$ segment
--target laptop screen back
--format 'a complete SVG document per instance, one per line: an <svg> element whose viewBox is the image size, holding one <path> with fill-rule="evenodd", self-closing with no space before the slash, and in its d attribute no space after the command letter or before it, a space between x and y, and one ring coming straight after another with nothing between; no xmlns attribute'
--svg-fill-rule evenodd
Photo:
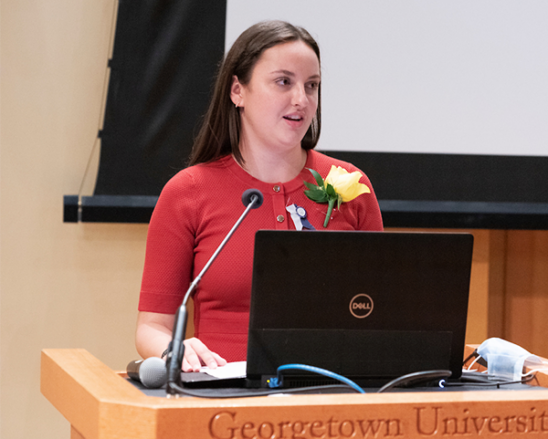
<svg viewBox="0 0 548 439"><path fill-rule="evenodd" d="M255 246L246 377L251 385L265 386L265 380L275 375L278 366L289 363L302 363L326 369L362 383L382 382L410 373L424 370L449 369L455 378L461 375L465 335L473 241L473 235L460 233L341 232L322 231L258 231L255 238Z"/></svg>

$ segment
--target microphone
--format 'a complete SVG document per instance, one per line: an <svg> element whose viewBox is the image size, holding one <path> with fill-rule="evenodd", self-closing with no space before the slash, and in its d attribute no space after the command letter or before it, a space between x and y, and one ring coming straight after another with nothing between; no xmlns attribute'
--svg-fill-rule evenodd
<svg viewBox="0 0 548 439"><path fill-rule="evenodd" d="M177 395L184 392L181 381L181 371L185 347L183 341L185 336L186 326L188 316L186 306L188 299L197 286L203 276L236 230L247 215L251 209L256 209L262 205L264 198L260 190L256 189L247 189L242 195L242 202L246 208L243 213L226 236L199 274L194 280L185 294L183 301L176 314L172 336L172 340L169 345L166 359L167 371L167 383L166 390L168 397L172 395Z"/></svg>
<svg viewBox="0 0 548 439"><path fill-rule="evenodd" d="M260 190L251 188L253 189L247 189L242 195L242 203L247 207L253 201L255 202L250 209L255 209L261 206L263 202L264 198L262 193Z"/></svg>
<svg viewBox="0 0 548 439"><path fill-rule="evenodd" d="M148 388L160 388L167 382L167 372L166 363L161 359L157 357L151 357L144 360L136 360L129 363L126 368L128 377L139 382Z"/></svg>

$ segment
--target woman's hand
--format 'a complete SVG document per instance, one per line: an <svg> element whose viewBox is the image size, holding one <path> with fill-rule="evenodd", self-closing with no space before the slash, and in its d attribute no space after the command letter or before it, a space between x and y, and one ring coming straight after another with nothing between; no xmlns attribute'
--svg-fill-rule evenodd
<svg viewBox="0 0 548 439"><path fill-rule="evenodd" d="M203 364L212 369L216 368L219 366L223 366L227 364L226 360L216 353L209 350L206 345L196 338L191 338L184 341L185 348L182 368L184 372L195 372L199 371Z"/></svg>
<svg viewBox="0 0 548 439"><path fill-rule="evenodd" d="M153 357L151 356L161 357L163 352L167 347L172 337L172 330L175 318L174 315L163 314L147 312L140 312L138 318L136 336L136 345L138 353L144 358ZM198 338L191 338L184 341L185 348L182 371L186 372L199 371L202 364L206 365L212 369L224 365L228 362L216 353L211 351Z"/></svg>

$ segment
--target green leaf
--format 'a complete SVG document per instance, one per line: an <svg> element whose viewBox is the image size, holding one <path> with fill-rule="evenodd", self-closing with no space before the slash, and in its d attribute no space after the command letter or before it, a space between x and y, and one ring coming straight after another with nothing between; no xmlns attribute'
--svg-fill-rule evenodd
<svg viewBox="0 0 548 439"><path fill-rule="evenodd" d="M326 192L329 198L336 199L338 198L338 195L334 188L331 184L327 184L326 188Z"/></svg>
<svg viewBox="0 0 548 439"><path fill-rule="evenodd" d="M319 189L323 191L323 188L320 188L312 183L305 181L304 180L304 184L308 189L313 190L317 190Z"/></svg>
<svg viewBox="0 0 548 439"><path fill-rule="evenodd" d="M324 187L324 181L320 174L316 171L312 169L308 168L308 169L312 174L314 177L318 185L319 186Z"/></svg>
<svg viewBox="0 0 548 439"><path fill-rule="evenodd" d="M317 189L313 190L305 190L304 192L307 197L313 201L320 203L324 203L328 201L328 198L326 193L322 190Z"/></svg>

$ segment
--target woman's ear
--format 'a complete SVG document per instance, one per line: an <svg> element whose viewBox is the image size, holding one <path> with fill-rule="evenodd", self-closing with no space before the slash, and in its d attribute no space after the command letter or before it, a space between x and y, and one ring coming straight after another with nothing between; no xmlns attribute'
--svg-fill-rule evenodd
<svg viewBox="0 0 548 439"><path fill-rule="evenodd" d="M239 82L238 78L234 74L231 88L231 92L230 96L232 101L236 107L243 107L244 103L243 94L243 85Z"/></svg>

